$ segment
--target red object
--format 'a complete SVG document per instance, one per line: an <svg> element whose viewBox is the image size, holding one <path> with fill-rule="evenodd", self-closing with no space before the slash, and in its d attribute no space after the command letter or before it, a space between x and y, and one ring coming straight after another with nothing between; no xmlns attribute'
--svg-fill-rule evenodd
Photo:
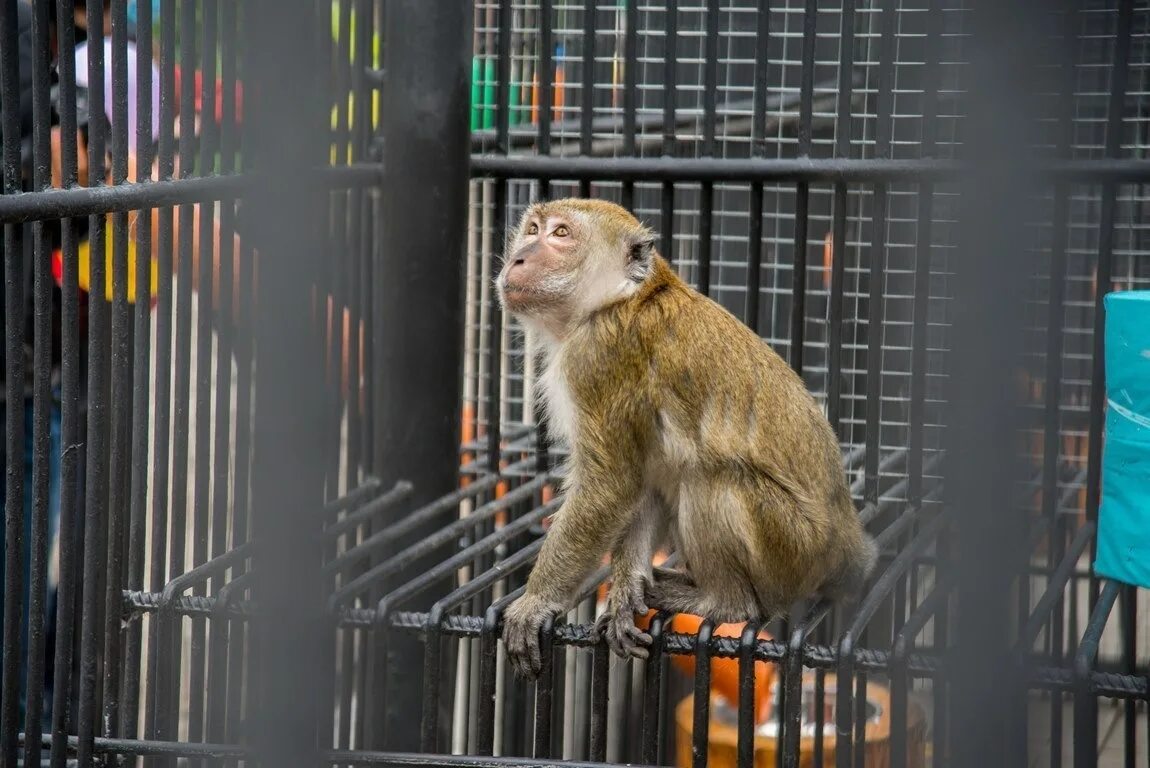
<svg viewBox="0 0 1150 768"><path fill-rule="evenodd" d="M193 77L193 87L194 99L193 108L196 113L203 113L203 85L202 74L201 70L195 70ZM223 119L223 81L217 77L215 81L215 120L220 123ZM243 89L242 82L236 81L235 86L235 99L234 106L236 124L243 123ZM181 87L182 75L180 67L174 67L176 100L176 109L178 113L180 107L179 98L182 91Z"/></svg>

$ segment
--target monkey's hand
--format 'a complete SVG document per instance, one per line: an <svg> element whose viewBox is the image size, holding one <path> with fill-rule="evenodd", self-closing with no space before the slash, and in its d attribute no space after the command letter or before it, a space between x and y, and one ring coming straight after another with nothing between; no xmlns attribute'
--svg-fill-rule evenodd
<svg viewBox="0 0 1150 768"><path fill-rule="evenodd" d="M599 618L596 624L596 628L613 652L624 659L631 657L646 659L648 655L647 647L651 645L652 639L650 635L641 631L635 624L635 614L647 614L648 610L644 600L645 582L641 575L614 581L608 594L606 610Z"/></svg>
<svg viewBox="0 0 1150 768"><path fill-rule="evenodd" d="M563 610L563 606L531 594L524 594L509 607L504 615L502 636L509 659L517 675L524 679L532 680L538 677L542 666L540 647L540 629L547 619Z"/></svg>

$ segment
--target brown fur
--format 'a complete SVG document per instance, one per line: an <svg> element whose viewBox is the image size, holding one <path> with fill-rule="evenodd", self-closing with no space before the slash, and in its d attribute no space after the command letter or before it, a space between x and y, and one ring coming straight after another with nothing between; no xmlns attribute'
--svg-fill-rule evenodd
<svg viewBox="0 0 1150 768"><path fill-rule="evenodd" d="M624 209L604 201L566 200L535 206L526 213L511 243L499 287L549 280L566 288L519 303L504 300L545 350L551 386L547 391L553 418L571 443L571 463L565 497L521 598L506 613L504 639L515 667L526 677L538 673L538 629L546 615L568 609L575 591L607 551L612 553L612 586L603 628L615 652L645 657L648 637L634 629L634 613L650 607L697 614L719 621L768 619L784 611L796 600L821 594L832 599L852 596L873 569L876 551L862 528L850 498L836 436L799 376L764 342L726 310L686 285L653 249L651 234ZM683 572L651 569L651 553L668 535L682 557ZM548 223L538 235L525 235L531 221ZM569 237L553 237L548 233L565 221Z"/></svg>

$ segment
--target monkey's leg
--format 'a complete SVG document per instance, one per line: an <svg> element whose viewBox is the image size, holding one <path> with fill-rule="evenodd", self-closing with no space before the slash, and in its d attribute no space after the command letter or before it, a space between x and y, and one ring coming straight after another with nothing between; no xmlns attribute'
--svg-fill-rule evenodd
<svg viewBox="0 0 1150 768"><path fill-rule="evenodd" d="M647 648L652 642L650 635L643 632L635 625L635 614L647 614L648 609L644 601L645 587L650 582L651 560L657 545L665 533L667 516L657 497L648 491L640 502L633 522L613 552L611 558L611 585L608 595L606 609L595 625L613 652L622 657L647 658Z"/></svg>

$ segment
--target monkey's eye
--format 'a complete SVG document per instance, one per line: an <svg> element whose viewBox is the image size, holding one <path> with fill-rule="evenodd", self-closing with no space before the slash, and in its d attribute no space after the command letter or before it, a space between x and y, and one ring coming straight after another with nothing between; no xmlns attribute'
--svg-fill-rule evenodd
<svg viewBox="0 0 1150 768"><path fill-rule="evenodd" d="M566 237L570 234L567 225L559 225L554 231L554 235L558 237Z"/></svg>
<svg viewBox="0 0 1150 768"><path fill-rule="evenodd" d="M538 233L539 229L538 224L533 222L528 225L527 231L527 235L534 235Z"/></svg>

